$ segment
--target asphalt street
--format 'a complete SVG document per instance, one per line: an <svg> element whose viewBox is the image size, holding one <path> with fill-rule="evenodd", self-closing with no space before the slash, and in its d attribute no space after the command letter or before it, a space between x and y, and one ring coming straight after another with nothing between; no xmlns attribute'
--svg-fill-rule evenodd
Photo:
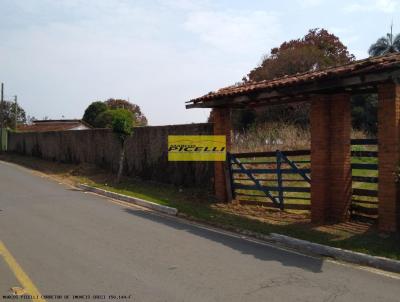
<svg viewBox="0 0 400 302"><path fill-rule="evenodd" d="M29 284L49 301L56 299L68 301L78 301L87 298L94 300L96 294L106 301L115 301L119 297L127 301L321 301L329 302L338 301L400 301L400 278L392 274L386 274L303 255L198 226L138 208L125 206L103 197L80 191L41 176L17 166L0 162L0 241L4 247L0 249L0 296L9 295L11 286L25 288Z"/></svg>

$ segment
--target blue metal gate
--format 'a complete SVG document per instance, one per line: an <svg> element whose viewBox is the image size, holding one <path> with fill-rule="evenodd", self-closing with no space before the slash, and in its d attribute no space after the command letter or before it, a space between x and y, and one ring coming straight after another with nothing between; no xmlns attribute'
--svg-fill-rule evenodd
<svg viewBox="0 0 400 302"><path fill-rule="evenodd" d="M274 152L236 153L228 154L228 158L232 188L232 194L234 198L239 200L243 203L250 203L264 205L270 205L282 209L286 208L299 209L309 209L310 201L310 150L286 151L282 151L278 150Z"/></svg>
<svg viewBox="0 0 400 302"><path fill-rule="evenodd" d="M270 206L284 209L310 210L310 188L311 168L310 166L310 150L286 151L278 151L272 152L234 153L228 154L228 159L231 182L232 194L234 198L242 203ZM351 148L352 188L352 202L349 210L354 218L377 218L378 212L378 143L376 139L351 139Z"/></svg>

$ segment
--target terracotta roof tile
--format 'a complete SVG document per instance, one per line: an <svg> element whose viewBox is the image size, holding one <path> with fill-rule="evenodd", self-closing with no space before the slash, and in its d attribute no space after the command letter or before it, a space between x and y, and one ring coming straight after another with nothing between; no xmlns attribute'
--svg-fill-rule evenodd
<svg viewBox="0 0 400 302"><path fill-rule="evenodd" d="M383 56L369 58L357 61L344 65L331 67L326 69L312 72L300 73L288 76L288 75L271 80L267 80L256 82L251 81L238 85L229 86L207 94L201 97L192 100L188 102L193 104L200 103L205 103L210 100L233 96L243 95L247 93L259 90L266 90L279 88L287 86L287 87L314 81L341 77L342 76L348 76L365 74L369 72L377 72L390 69L400 68L400 53L396 53Z"/></svg>

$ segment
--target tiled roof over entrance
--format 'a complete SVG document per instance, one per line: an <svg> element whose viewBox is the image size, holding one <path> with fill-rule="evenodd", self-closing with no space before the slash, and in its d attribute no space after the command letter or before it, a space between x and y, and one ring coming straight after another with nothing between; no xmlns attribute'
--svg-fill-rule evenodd
<svg viewBox="0 0 400 302"><path fill-rule="evenodd" d="M255 104L258 102L273 101L277 103L284 101L288 98L299 97L313 94L343 91L355 89L370 89L376 87L377 84L391 80L396 80L400 78L400 53L382 56L369 58L357 61L341 66L331 67L327 69L287 76L266 81L254 82L246 82L242 84L226 87L187 102L187 108L195 108L231 107L243 105Z"/></svg>

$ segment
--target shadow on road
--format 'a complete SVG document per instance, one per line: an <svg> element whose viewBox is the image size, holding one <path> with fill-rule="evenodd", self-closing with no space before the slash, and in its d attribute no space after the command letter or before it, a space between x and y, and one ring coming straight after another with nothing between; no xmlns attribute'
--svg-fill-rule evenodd
<svg viewBox="0 0 400 302"><path fill-rule="evenodd" d="M124 211L132 215L153 221L175 229L187 232L216 242L247 255L251 255L258 259L265 261L275 261L279 262L284 266L296 267L316 273L321 272L323 261L321 258L313 258L295 253L279 249L275 247L267 245L263 245L255 242L246 241L240 238L236 238L231 236L178 221L173 218L159 215L155 213L140 210L136 210L129 208L125 208Z"/></svg>

